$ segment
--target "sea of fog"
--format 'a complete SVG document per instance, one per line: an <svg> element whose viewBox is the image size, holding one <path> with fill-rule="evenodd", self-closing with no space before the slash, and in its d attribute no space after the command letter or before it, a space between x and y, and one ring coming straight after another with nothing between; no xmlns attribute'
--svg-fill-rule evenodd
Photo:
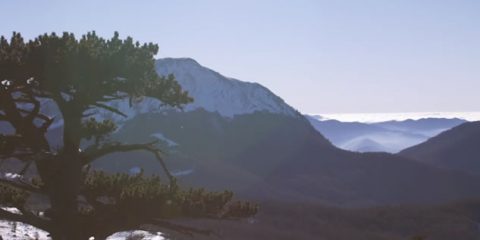
<svg viewBox="0 0 480 240"><path fill-rule="evenodd" d="M336 120L344 122L358 122L371 123L389 121L394 120L401 121L409 119L416 120L426 118L458 118L463 119L469 121L480 121L480 112L406 112L402 113L327 113L311 114L319 117L320 120Z"/></svg>

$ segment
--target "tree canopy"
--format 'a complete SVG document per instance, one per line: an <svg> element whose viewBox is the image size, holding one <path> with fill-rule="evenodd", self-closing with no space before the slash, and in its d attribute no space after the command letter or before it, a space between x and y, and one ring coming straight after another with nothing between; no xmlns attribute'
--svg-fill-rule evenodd
<svg viewBox="0 0 480 240"><path fill-rule="evenodd" d="M154 59L159 47L151 43L140 44L129 37L122 40L116 32L111 39L104 39L91 32L78 39L71 32L58 36L54 33L42 35L26 42L19 33L14 33L10 39L0 37L0 121L14 129L14 133L3 133L0 127L0 159L17 159L24 165L16 178L0 177L0 204L16 207L21 213L13 213L0 209L0 218L23 222L48 231L54 239L87 239L93 235L96 239L102 239L118 231L134 229L143 224L154 224L181 232L191 233L204 231L174 224L165 220L177 217L211 217L218 218L251 216L257 212L257 206L246 202L232 202L233 193L229 192L209 192L202 189L181 190L170 173L155 142L128 144L112 141L108 136L117 129L115 123L109 120L99 121L95 118L95 110L101 109L125 116L121 111L109 105L109 101L124 99L131 103L141 101L144 96L159 99L162 104L179 108L193 100L180 86L173 76L160 76L155 72ZM113 153L139 150L151 152L161 164L165 173L166 179L155 176L119 174L108 174L90 169L90 164L97 159ZM58 107L63 126L62 147L53 149L45 135L55 119L42 111L44 104L52 102ZM28 198L44 195L49 201L43 209L35 209L28 205ZM27 177L25 173L30 169L35 169L35 174Z"/></svg>

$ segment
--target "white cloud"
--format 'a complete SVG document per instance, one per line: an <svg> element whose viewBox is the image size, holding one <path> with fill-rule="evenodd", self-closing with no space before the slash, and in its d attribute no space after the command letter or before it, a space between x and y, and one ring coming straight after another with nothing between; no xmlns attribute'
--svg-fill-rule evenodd
<svg viewBox="0 0 480 240"><path fill-rule="evenodd" d="M320 120L338 120L344 122L361 122L370 123L387 121L394 120L401 121L409 119L416 120L426 118L457 118L464 119L468 121L480 121L480 112L410 112L406 113L342 113L320 114L312 114Z"/></svg>

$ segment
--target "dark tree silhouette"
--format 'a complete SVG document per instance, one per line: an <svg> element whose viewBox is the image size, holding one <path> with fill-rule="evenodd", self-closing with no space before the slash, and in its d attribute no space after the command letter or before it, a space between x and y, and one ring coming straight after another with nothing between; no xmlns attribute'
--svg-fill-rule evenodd
<svg viewBox="0 0 480 240"><path fill-rule="evenodd" d="M35 169L33 176L10 178L3 175L0 179L0 203L4 206L15 206L21 213L14 213L0 209L0 218L29 224L49 232L53 239L87 239L93 235L96 239L103 239L115 232L137 228L144 224L151 224L185 233L208 233L204 231L174 224L168 219L179 217L221 218L250 216L256 213L257 206L244 202L232 202L232 193L227 191L215 193L198 189L180 190L167 168L160 152L155 146L155 142L128 144L110 141L108 135L117 128L112 121L97 121L91 115L96 108L123 115L119 110L109 106L108 101L123 99L139 101L145 96L159 99L164 105L179 107L193 100L184 92L172 76L164 77L158 76L154 68L154 56L159 48L154 44L141 44L129 38L122 40L116 32L112 39L106 40L91 32L78 39L68 32L59 37L55 33L42 35L26 43L19 33L14 33L10 41L1 36L0 43L0 121L7 123L14 129L14 133L0 135L0 158L17 159L25 166L18 174L22 175L31 168ZM166 179L155 176L116 174L111 175L101 172L90 170L90 163L108 154L141 150L152 153L162 165ZM42 112L42 105L49 101L57 105L63 121L63 143L60 149L53 149L45 136L54 119ZM48 201L44 209L33 209L28 203L29 197L45 195ZM82 140L89 140L89 146L81 145Z"/></svg>

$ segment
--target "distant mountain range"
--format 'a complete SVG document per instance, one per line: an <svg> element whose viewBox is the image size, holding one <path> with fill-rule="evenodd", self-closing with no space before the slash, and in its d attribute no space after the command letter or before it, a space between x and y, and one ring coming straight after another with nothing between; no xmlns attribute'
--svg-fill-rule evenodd
<svg viewBox="0 0 480 240"><path fill-rule="evenodd" d="M400 156L384 153L354 153L337 148L310 124L308 120L263 86L231 79L202 66L192 59L160 59L156 65L160 74L174 74L179 82L197 101L185 107L185 111L158 108L149 99L129 111L130 116L122 122L122 128L112 137L128 142L141 142L160 139L167 154L168 165L183 184L208 187L215 190L230 189L244 197L261 200L277 200L293 202L312 201L336 205L351 206L404 203L434 203L479 196L480 178L437 168ZM160 166L146 153L130 153L106 157L111 161L98 161L95 167L111 171L127 171L132 168L141 167L148 173L159 173ZM383 129L387 126L373 126Z"/></svg>
<svg viewBox="0 0 480 240"><path fill-rule="evenodd" d="M110 105L126 113L126 117L95 109L95 117L101 119L113 119L120 127L110 138L126 143L148 142L157 139L166 159L168 167L182 185L204 187L210 190L232 190L241 198L261 203L261 210L257 218L240 223L215 221L213 226L230 239L317 239L321 236L331 239L403 239L423 236L424 230L435 239L454 239L460 235L464 239L478 239L479 204L476 200L435 207L429 205L420 207L409 204L436 204L459 200L480 198L480 122L466 122L460 119L425 119L371 123L345 122L323 119L318 116L303 116L273 93L259 84L244 82L226 77L188 58L176 59L157 59L156 66L160 75L174 74L182 87L196 100L181 110L163 107L157 100L148 98L130 107L127 101L111 101ZM161 165L147 152L130 152L110 155L93 163L94 168L115 172L140 173L142 168L146 174L162 174ZM57 118L47 135L51 143L61 144L62 118ZM59 114L55 105L47 102L42 108L42 112L52 116ZM376 206L368 209L347 208L343 210L331 206ZM1 133L14 131L9 125L0 124ZM395 154L385 152L395 152L418 143L422 143ZM394 207L378 207L381 205L401 205Z"/></svg>
<svg viewBox="0 0 480 240"><path fill-rule="evenodd" d="M473 174L480 175L480 122L468 122L444 132L434 137L423 143L404 150L399 153L399 155L411 158L423 163L447 169L464 171Z"/></svg>
<svg viewBox="0 0 480 240"><path fill-rule="evenodd" d="M449 119L439 118L430 118L415 120L389 121L372 123L350 122L342 122L335 120L325 120L320 116L315 116L305 115L313 126L327 138L336 146L343 149L360 152L377 152L381 151L394 153L425 141L430 138L442 132L465 122L465 120L456 118Z"/></svg>
<svg viewBox="0 0 480 240"><path fill-rule="evenodd" d="M424 140L429 137L464 121L457 119L427 119L419 121L387 122L374 124L352 123L343 123L336 121L319 121L310 116L305 117L263 86L228 78L199 64L191 59L159 59L156 63L159 74L174 74L183 88L189 91L195 102L186 106L183 111L162 107L158 101L149 98L131 107L124 101L114 101L109 104L128 114L126 118L97 110L95 117L100 118L113 118L121 127L111 137L126 143L143 142L159 139L161 148L166 152L167 165L183 184L206 187L213 190L231 189L243 197L259 201L314 202L344 206L362 206L388 204L421 203L437 203L480 196L480 177L459 171L450 171L456 167L437 168L439 164L433 164L437 155L422 160L424 155L417 155L416 151L405 151L398 155L383 153L357 153L337 148L338 142L349 142L351 148L361 151L397 150L403 146ZM109 155L94 163L94 167L110 171L138 172L141 167L148 173L159 174L161 167L149 154L141 152ZM62 123L59 119L49 131L49 141L61 144ZM58 114L54 105L46 104L42 111L54 116ZM473 150L478 140L465 138L461 146L470 146ZM371 136L356 142L350 140L365 135ZM468 152L473 156L478 156L477 152ZM377 136L384 137L383 141L378 140ZM8 130L6 126L0 126L4 130ZM473 169L477 165L467 165Z"/></svg>
<svg viewBox="0 0 480 240"><path fill-rule="evenodd" d="M480 111L468 111L464 112L460 111L452 112L454 111L440 112L388 112L380 113L382 112L370 113L332 113L308 114L314 116L321 117L321 120L337 120L343 122L352 122L373 123L393 121L419 120L422 119L451 119L456 118L463 119L467 121L480 121ZM395 109L393 106L391 109Z"/></svg>

